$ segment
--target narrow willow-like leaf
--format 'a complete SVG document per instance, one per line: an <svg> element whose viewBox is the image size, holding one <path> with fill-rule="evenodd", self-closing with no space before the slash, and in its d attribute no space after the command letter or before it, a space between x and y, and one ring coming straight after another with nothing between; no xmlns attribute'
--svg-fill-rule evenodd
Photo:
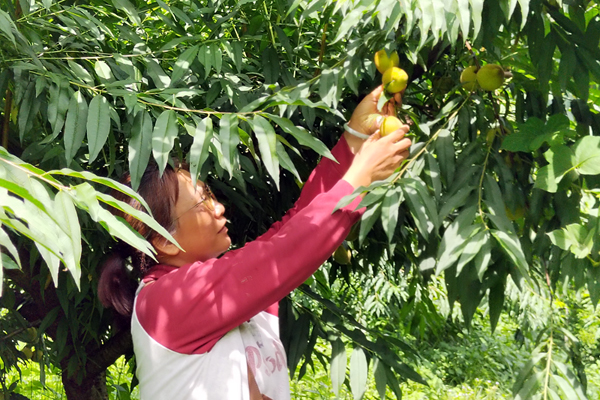
<svg viewBox="0 0 600 400"><path fill-rule="evenodd" d="M17 30L9 14L2 10L0 10L0 30L6 37L10 39L14 46L16 45L15 38L12 31Z"/></svg>
<svg viewBox="0 0 600 400"><path fill-rule="evenodd" d="M198 59L200 63L204 66L205 71L205 75L204 79L206 79L210 73L212 67L214 62L213 57L212 51L210 45L203 45L198 52Z"/></svg>
<svg viewBox="0 0 600 400"><path fill-rule="evenodd" d="M73 94L70 101L65 123L64 136L65 156L68 166L80 147L84 139L87 127L88 109L88 104L81 92L78 91Z"/></svg>
<svg viewBox="0 0 600 400"><path fill-rule="evenodd" d="M94 97L90 103L88 111L87 128L87 138L90 155L89 156L89 161L90 163L94 161L102 149L107 140L111 125L109 105L105 97L98 95Z"/></svg>
<svg viewBox="0 0 600 400"><path fill-rule="evenodd" d="M45 173L44 177L47 179L53 179L50 175L61 175L79 178L104 185L110 188L121 192L133 198L145 207L147 212L151 214L151 211L146 201L137 193L129 187L111 179L103 177L100 177L88 171L75 171L65 168L60 170L52 170ZM91 189L94 194L95 191L91 185L87 184ZM80 187L81 185L76 186Z"/></svg>
<svg viewBox="0 0 600 400"><path fill-rule="evenodd" d="M240 138L238 131L238 119L236 114L224 114L220 121L220 126L219 135L221 139L221 147L223 154L226 168L229 174L233 175L234 164L235 164L237 158L236 156L237 148Z"/></svg>
<svg viewBox="0 0 600 400"><path fill-rule="evenodd" d="M314 150L319 154L330 159L335 161L335 159L328 148L319 140L314 137L303 128L295 126L289 119L284 118L271 114L267 114L267 117L281 127L286 132L294 136L300 145L306 146Z"/></svg>
<svg viewBox="0 0 600 400"><path fill-rule="evenodd" d="M285 149L282 143L278 140L276 146L277 154L281 167L291 172L295 176L298 181L303 181L299 174L291 159Z"/></svg>
<svg viewBox="0 0 600 400"><path fill-rule="evenodd" d="M67 60L70 69L73 74L88 86L94 86L94 81L92 75L80 64L70 60Z"/></svg>
<svg viewBox="0 0 600 400"><path fill-rule="evenodd" d="M352 353L350 361L350 386L353 397L356 400L361 400L367 390L368 367L368 363L363 349L359 347L355 347Z"/></svg>
<svg viewBox="0 0 600 400"><path fill-rule="evenodd" d="M209 149L213 134L213 125L211 117L206 117L197 123L194 133L194 140L189 153L190 172L194 184L195 184L199 170L207 159L209 155Z"/></svg>
<svg viewBox="0 0 600 400"><path fill-rule="evenodd" d="M388 238L388 243L392 243L393 238L398 220L399 208L404 199L401 186L397 186L387 192L382 204L382 224Z"/></svg>
<svg viewBox="0 0 600 400"><path fill-rule="evenodd" d="M490 230L491 233L500 245L509 258L518 269L522 276L527 279L530 279L528 272L528 264L522 249L521 244L517 236L511 233L505 232L498 230Z"/></svg>
<svg viewBox="0 0 600 400"><path fill-rule="evenodd" d="M143 175L149 162L152 149L152 133L153 131L152 120L149 113L145 111L138 112L134 119L131 138L129 142L128 153L128 157L131 180L131 186L133 190L137 190Z"/></svg>
<svg viewBox="0 0 600 400"><path fill-rule="evenodd" d="M54 219L61 221L60 227L69 239L68 246L73 259L65 262L65 263L77 286L79 287L81 274L80 261L82 252L81 239L81 230L76 210L71 196L63 191L59 191L55 197Z"/></svg>
<svg viewBox="0 0 600 400"><path fill-rule="evenodd" d="M38 241L34 241L35 245L46 264L49 270L53 281L56 288L58 285L58 277L60 266L60 259L52 252L42 245Z"/></svg>
<svg viewBox="0 0 600 400"><path fill-rule="evenodd" d="M179 56L174 65L172 74L171 75L171 84L176 84L184 75L184 74L189 72L190 66L197 55L199 47L199 44L188 49Z"/></svg>
<svg viewBox="0 0 600 400"><path fill-rule="evenodd" d="M374 376L376 388L381 400L385 400L386 398L387 377L386 368L385 364L378 358L373 358L374 362L373 364Z"/></svg>
<svg viewBox="0 0 600 400"><path fill-rule="evenodd" d="M31 126L31 119L35 117L32 112L33 106L36 100L35 91L35 82L30 82L28 86L22 101L19 107L18 121L19 131L19 136L21 143L28 127Z"/></svg>
<svg viewBox="0 0 600 400"><path fill-rule="evenodd" d="M346 352L344 344L341 339L337 338L332 344L332 353L330 367L330 375L332 383L332 388L335 395L339 397L340 390L343 383L345 379L346 374L347 358Z"/></svg>
<svg viewBox="0 0 600 400"><path fill-rule="evenodd" d="M19 268L21 268L21 264L20 259L18 252L16 248L10 239L10 238L3 228L2 230L1 225L0 226L0 245L1 245L6 248L13 258L18 265ZM2 279L0 279L0 282L2 282Z"/></svg>
<svg viewBox="0 0 600 400"><path fill-rule="evenodd" d="M98 192L96 194L97 199L136 218L176 245L181 249L177 242L167 230L163 227L153 218L144 212L129 205L128 203L118 200L111 196Z"/></svg>
<svg viewBox="0 0 600 400"><path fill-rule="evenodd" d="M170 152L174 145L175 139L178 133L177 114L172 110L164 110L157 119L152 134L152 154L159 167L160 174L162 175L167 164Z"/></svg>
<svg viewBox="0 0 600 400"><path fill-rule="evenodd" d="M495 331L499 318L501 314L504 302L505 294L505 286L504 281L501 281L489 289L489 306L490 324L493 333Z"/></svg>
<svg viewBox="0 0 600 400"><path fill-rule="evenodd" d="M464 247L460 257L458 261L457 268L457 275L459 275L466 264L475 258L479 253L481 249L488 239L488 234L486 230L481 230L474 235L470 238L468 240Z"/></svg>
<svg viewBox="0 0 600 400"><path fill-rule="evenodd" d="M367 234L371 229L375 223L379 218L381 214L381 203L379 203L367 209L361 218L359 233L359 244L363 245L362 244Z"/></svg>
<svg viewBox="0 0 600 400"><path fill-rule="evenodd" d="M258 140L258 145L260 152L261 159L263 162L267 170L273 179L277 188L279 189L279 161L277 155L276 145L277 141L275 132L268 120L259 115L255 115L252 121L253 130Z"/></svg>
<svg viewBox="0 0 600 400"><path fill-rule="evenodd" d="M452 224L446 230L439 247L437 256L438 262L436 272L438 274L451 266L458 260L467 240L477 227L472 224L477 207L473 206L462 211Z"/></svg>

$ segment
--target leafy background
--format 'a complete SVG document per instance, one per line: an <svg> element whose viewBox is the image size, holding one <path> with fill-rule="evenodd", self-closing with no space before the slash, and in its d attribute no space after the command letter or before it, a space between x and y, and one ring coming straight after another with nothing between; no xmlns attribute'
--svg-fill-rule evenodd
<svg viewBox="0 0 600 400"><path fill-rule="evenodd" d="M68 398L106 398L106 369L124 354L131 358L131 338L99 304L95 293L99 266L118 238L150 254L151 247L120 219L107 212L106 204L134 213L107 193L113 189L136 195L116 182L124 170L131 170L134 189L150 159L163 168L173 157L188 161L194 175L209 181L226 205L236 247L259 235L291 206L309 172L336 141L357 102L381 81L371 59L377 49L397 50L410 79L399 115L413 125L412 158L389 181L374 183L361 204L369 208L345 245L353 253L350 266L331 260L281 305L282 329L290 370L302 377L316 356L330 373L332 391L338 395L345 381L356 399L364 393L369 372L383 396L386 386L399 399L404 381L426 382L418 368L421 357L435 358L419 345L449 332L467 332L482 308L493 332L504 314L517 319L514 337L531 351L512 388L516 398L587 398L586 351L578 325L578 303L595 307L600 296L598 199L600 166L599 65L600 18L596 1L489 0L277 1L40 1L4 1L0 10L2 126L0 161L0 210L3 282L0 350L3 374L15 370L26 357L24 343L34 344L42 362L59 372ZM499 91L467 93L458 82L463 68L497 62L514 75ZM136 216L151 225L151 218L139 211ZM16 388L2 377L3 391Z"/></svg>

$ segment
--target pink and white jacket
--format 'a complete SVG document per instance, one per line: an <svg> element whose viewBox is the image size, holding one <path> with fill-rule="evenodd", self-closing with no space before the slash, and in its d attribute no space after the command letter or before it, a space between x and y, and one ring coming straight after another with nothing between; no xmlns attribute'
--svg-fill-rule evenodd
<svg viewBox="0 0 600 400"><path fill-rule="evenodd" d="M132 319L132 332L141 400L249 400L248 367L253 371L260 392L274 400L290 400L289 382L285 353L279 337L278 302L312 275L341 243L360 216L361 211L353 211L359 199L344 208L332 213L339 200L353 191L352 185L342 179L354 157L343 137L332 151L339 164L324 158L310 176L293 208L263 235L239 249L227 252L222 257L177 268L165 265L155 266L146 274L137 292Z"/></svg>

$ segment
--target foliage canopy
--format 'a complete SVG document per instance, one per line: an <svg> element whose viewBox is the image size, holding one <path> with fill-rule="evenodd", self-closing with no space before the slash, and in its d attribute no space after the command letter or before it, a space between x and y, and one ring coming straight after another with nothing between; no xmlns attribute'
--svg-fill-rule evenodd
<svg viewBox="0 0 600 400"><path fill-rule="evenodd" d="M135 212L108 194L108 188L136 194L116 181L125 169L131 171L134 189L151 158L163 169L173 156L189 162L193 176L209 180L228 207L234 242L238 246L257 236L288 209L319 156L326 157L358 100L381 81L371 59L378 49L397 50L410 80L399 115L412 123L412 158L389 181L373 183L361 204L368 207L353 239L344 244L354 252L350 267L330 261L282 307L283 336L291 371L312 351L319 336L332 342L331 373L334 392L347 380L355 397L360 399L370 364L382 394L387 384L400 398L399 379L424 380L409 366L417 352L401 338L405 333L424 338L438 332L449 317L469 324L480 303L486 305L493 328L515 286L524 298L533 292L547 303L525 311L521 332L536 349L514 388L516 397L585 398L585 380L577 360L577 341L553 309L565 287L586 288L594 306L600 297L599 181L600 167L600 22L598 3L586 0L360 0L267 0L259 1L141 0L39 1L4 1L0 13L0 94L3 116L0 156L0 210L3 282L1 304L6 313L0 324L5 336L0 342L3 371L14 367L23 356L18 339L43 350L43 361L61 367L67 395L76 398L102 386L101 373L120 355L131 350L129 334L112 325L110 315L96 299L97 268L118 238L152 255L151 246L106 209L106 205ZM495 63L512 72L512 78L496 92L466 91L459 83L460 72L468 66ZM450 306L459 303L462 316L440 314L433 305L436 295L428 284L433 274L443 276ZM343 309L354 301L344 296L346 285L359 285L365 298L360 307ZM167 236L146 213L135 215ZM541 322L534 313L546 311L549 317ZM35 338L26 338L29 327L36 327ZM354 348L348 363L345 347L349 344Z"/></svg>

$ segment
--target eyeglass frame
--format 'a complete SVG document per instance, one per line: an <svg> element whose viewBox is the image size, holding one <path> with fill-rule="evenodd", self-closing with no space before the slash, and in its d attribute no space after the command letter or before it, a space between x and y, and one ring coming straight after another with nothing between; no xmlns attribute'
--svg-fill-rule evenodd
<svg viewBox="0 0 600 400"><path fill-rule="evenodd" d="M201 200L196 203L191 207L182 213L172 221L174 222L178 220L186 213L197 207L199 205L206 202L206 208L211 212L215 211L215 202L217 201L215 196L207 183L203 183L202 188L203 188L203 192Z"/></svg>

